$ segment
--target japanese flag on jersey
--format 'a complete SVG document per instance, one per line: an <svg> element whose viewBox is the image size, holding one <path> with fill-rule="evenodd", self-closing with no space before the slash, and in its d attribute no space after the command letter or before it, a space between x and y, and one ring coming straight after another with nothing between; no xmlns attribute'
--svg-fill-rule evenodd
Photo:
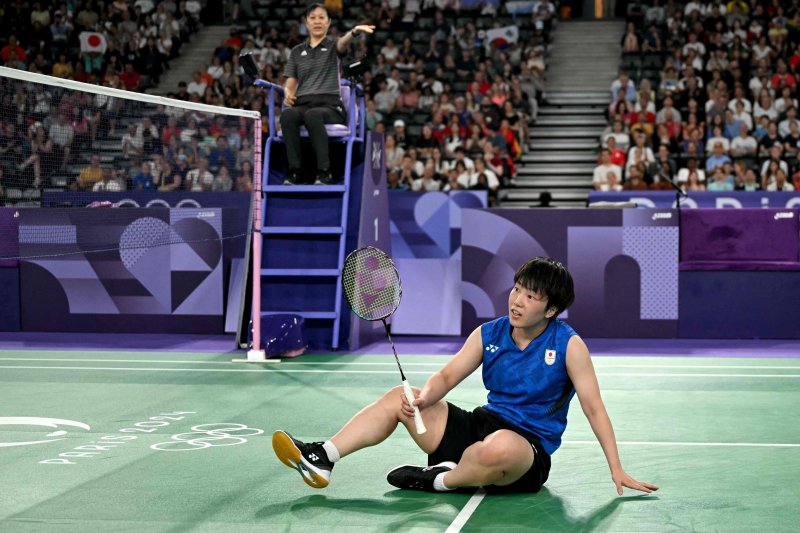
<svg viewBox="0 0 800 533"><path fill-rule="evenodd" d="M107 50L107 41L104 35L102 33L85 31L80 33L79 37L80 41L80 48L82 52L94 52L102 54Z"/></svg>
<svg viewBox="0 0 800 533"><path fill-rule="evenodd" d="M555 363L556 359L556 350L550 349L545 350L545 355L544 359L546 364L548 365L552 365Z"/></svg>

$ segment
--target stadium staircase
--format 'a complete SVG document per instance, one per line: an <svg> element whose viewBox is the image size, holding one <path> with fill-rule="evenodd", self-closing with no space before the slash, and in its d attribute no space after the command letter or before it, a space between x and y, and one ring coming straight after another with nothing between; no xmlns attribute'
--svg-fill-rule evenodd
<svg viewBox="0 0 800 533"><path fill-rule="evenodd" d="M585 206L592 187L592 173L596 163L601 134L606 126L611 84L616 77L621 55L620 43L624 30L624 21L561 21L554 32L547 60L546 93L547 102L540 107L538 118L529 128L529 149L521 158L511 187L499 192L500 205L507 207L535 207L540 205L540 194L546 190L552 194L551 205L569 207Z"/></svg>
<svg viewBox="0 0 800 533"><path fill-rule="evenodd" d="M193 73L199 69L202 63L210 66L215 48L220 46L224 39L230 36L231 26L227 25L206 26L192 36L190 41L182 46L180 57L170 60L170 68L161 77L157 86L147 90L148 93L165 96L169 93L177 92L179 81L191 82Z"/></svg>

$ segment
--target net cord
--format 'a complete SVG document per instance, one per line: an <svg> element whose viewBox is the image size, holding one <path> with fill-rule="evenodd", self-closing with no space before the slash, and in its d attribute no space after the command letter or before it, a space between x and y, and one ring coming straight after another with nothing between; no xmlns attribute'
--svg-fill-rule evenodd
<svg viewBox="0 0 800 533"><path fill-rule="evenodd" d="M221 114L244 117L261 120L261 115L258 111L231 108L198 103L187 102L162 96L134 92L45 75L0 66L0 77L10 78L25 82L31 82L94 94L101 94L128 100L138 101L190 110L194 110L212 114Z"/></svg>

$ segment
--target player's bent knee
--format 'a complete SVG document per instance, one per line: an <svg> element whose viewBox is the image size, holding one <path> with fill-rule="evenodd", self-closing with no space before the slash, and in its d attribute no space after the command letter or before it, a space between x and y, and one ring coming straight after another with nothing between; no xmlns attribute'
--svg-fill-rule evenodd
<svg viewBox="0 0 800 533"><path fill-rule="evenodd" d="M482 445L477 451L477 461L482 465L488 468L496 469L497 468L504 469L517 466L522 462L532 461L533 457L533 452L529 443L519 435L511 431L505 430L498 430L483 441Z"/></svg>
<svg viewBox="0 0 800 533"><path fill-rule="evenodd" d="M387 391L382 397L380 401L389 403L391 405L396 405L398 409L401 401L400 397L404 394L404 390L402 386L395 386Z"/></svg>

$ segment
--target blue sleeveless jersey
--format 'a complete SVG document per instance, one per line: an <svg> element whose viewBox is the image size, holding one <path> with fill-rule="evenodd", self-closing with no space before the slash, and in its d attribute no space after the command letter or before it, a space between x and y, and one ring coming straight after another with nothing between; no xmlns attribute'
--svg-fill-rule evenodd
<svg viewBox="0 0 800 533"><path fill-rule="evenodd" d="M566 355L568 340L577 333L569 326L560 320L551 320L547 328L522 351L517 346L512 338L509 318L505 316L481 325L483 347L483 366L482 373L484 384L489 391L486 409L518 427L539 437L543 447L550 455L561 445L561 437L566 427L569 402L576 393L566 371Z"/></svg>

